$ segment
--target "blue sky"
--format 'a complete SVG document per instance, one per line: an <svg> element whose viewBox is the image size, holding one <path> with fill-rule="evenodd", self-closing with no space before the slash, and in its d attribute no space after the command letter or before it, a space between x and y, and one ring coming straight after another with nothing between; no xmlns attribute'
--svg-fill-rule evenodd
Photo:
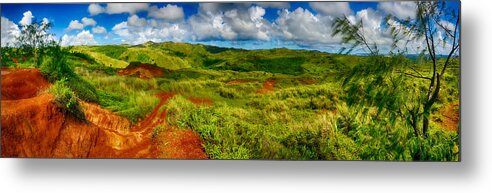
<svg viewBox="0 0 492 193"><path fill-rule="evenodd" d="M331 37L331 25L336 17L345 16L355 20L365 19L368 37L381 45L389 44L388 33L383 24L384 15L392 14L398 17L413 17L415 13L413 2L389 2L385 3L375 2L281 2L269 3L237 3L233 4L215 3L146 3L124 4L113 3L109 4L3 4L1 9L2 23L2 43L12 41L18 32L16 26L24 22L41 21L45 18L54 25L50 32L55 34L57 39L62 39L62 45L75 45L126 44L139 44L148 41L170 41L200 43L228 47L236 47L248 49L266 49L280 47L285 47L295 49L310 49L331 52L337 52L342 46L339 37ZM460 3L451 3L451 7L456 9Z"/></svg>

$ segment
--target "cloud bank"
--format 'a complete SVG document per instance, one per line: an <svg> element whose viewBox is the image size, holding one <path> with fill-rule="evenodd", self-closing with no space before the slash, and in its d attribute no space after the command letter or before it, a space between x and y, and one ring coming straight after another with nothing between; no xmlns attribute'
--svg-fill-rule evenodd
<svg viewBox="0 0 492 193"><path fill-rule="evenodd" d="M281 47L293 45L304 48L321 50L326 49L334 50L342 47L340 36L330 36L333 32L332 25L338 17L346 17L352 22L363 21L364 25L363 32L371 42L377 43L382 49L386 49L391 45L392 41L389 31L389 27L385 22L385 17L390 14L400 19L416 19L416 4L412 2L380 2L373 8L365 8L354 11L349 2L312 2L293 8L289 2L242 2L240 3L199 3L194 11L187 10L182 4L118 3L99 4L94 3L87 6L87 15L71 19L65 28L61 39L64 45L95 45L102 40L114 44L139 44L149 41L159 42L164 41L195 42L226 42L221 45L239 45L243 42ZM18 25L7 18L2 17L2 45L12 42L20 32ZM17 24L26 25L32 23L34 16L31 11L27 11L22 14L22 18ZM124 19L109 24L103 19L116 16ZM443 19L440 23L444 28L452 29L454 24ZM423 46L418 41L410 45L416 47Z"/></svg>

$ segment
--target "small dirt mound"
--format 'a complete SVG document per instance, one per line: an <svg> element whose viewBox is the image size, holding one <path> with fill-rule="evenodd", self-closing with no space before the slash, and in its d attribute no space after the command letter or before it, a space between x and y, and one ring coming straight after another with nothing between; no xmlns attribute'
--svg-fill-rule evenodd
<svg viewBox="0 0 492 193"><path fill-rule="evenodd" d="M12 69L2 68L2 81L1 92L2 100L14 100L30 98L37 96L41 92L48 88L50 85L46 79L42 75L38 69Z"/></svg>
<svg viewBox="0 0 492 193"><path fill-rule="evenodd" d="M187 99L196 105L204 105L211 106L213 105L213 101L211 99L207 98L190 97L187 98Z"/></svg>
<svg viewBox="0 0 492 193"><path fill-rule="evenodd" d="M161 76L164 74L164 71L160 68L154 65L146 64L140 64L138 65L131 65L124 69L118 71L119 76L120 75L131 76L135 76L142 79L148 79Z"/></svg>
<svg viewBox="0 0 492 193"><path fill-rule="evenodd" d="M445 128L450 131L458 131L459 123L459 104L457 103L454 103L450 104L441 109L439 112L443 117L443 119L440 123L443 128Z"/></svg>
<svg viewBox="0 0 492 193"><path fill-rule="evenodd" d="M274 91L274 88L276 81L272 79L270 79L268 80L263 83L263 87L261 89L257 90L257 93L262 94L266 94Z"/></svg>

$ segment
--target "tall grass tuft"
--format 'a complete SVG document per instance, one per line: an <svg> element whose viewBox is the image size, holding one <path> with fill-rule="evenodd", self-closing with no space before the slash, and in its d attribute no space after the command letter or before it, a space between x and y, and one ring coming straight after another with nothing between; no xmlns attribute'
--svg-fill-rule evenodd
<svg viewBox="0 0 492 193"><path fill-rule="evenodd" d="M67 83L66 79L62 79L62 80L55 82L55 84L50 88L49 92L53 94L55 97L55 104L60 108L64 111L62 112L68 113L72 115L76 118L80 120L85 121L86 119L85 115L76 95L67 85Z"/></svg>

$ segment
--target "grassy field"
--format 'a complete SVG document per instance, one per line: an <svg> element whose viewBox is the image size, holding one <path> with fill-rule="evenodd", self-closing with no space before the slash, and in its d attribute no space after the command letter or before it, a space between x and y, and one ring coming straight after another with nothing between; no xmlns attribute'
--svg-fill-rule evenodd
<svg viewBox="0 0 492 193"><path fill-rule="evenodd" d="M158 103L157 93L168 92L177 94L166 104L168 125L182 129L192 129L200 135L206 155L213 159L277 159L310 160L427 160L456 161L459 157L459 135L457 121L446 125L452 117L443 110L459 103L459 63L456 58L445 75L439 99L432 109L429 137L421 138L414 135L406 117L397 111L405 107L413 107L419 100L418 91L425 89L425 80L399 75L416 70L424 74L429 72L427 61L417 61L406 58L381 57L375 63L371 58L363 56L342 55L311 51L280 49L250 51L171 42L157 43L150 42L136 46L122 45L88 46L74 47L64 61L76 74L69 80L63 79L66 84L60 86L71 88L80 99L96 103L135 123L144 118ZM123 76L117 72L134 62L155 65L163 70L164 75L148 79L142 79L135 76ZM188 98L210 101L210 105L195 104ZM15 66L15 62L6 60L3 66ZM29 61L22 61L22 66L29 66ZM156 127L156 134L163 127ZM458 108L450 111L457 112Z"/></svg>

